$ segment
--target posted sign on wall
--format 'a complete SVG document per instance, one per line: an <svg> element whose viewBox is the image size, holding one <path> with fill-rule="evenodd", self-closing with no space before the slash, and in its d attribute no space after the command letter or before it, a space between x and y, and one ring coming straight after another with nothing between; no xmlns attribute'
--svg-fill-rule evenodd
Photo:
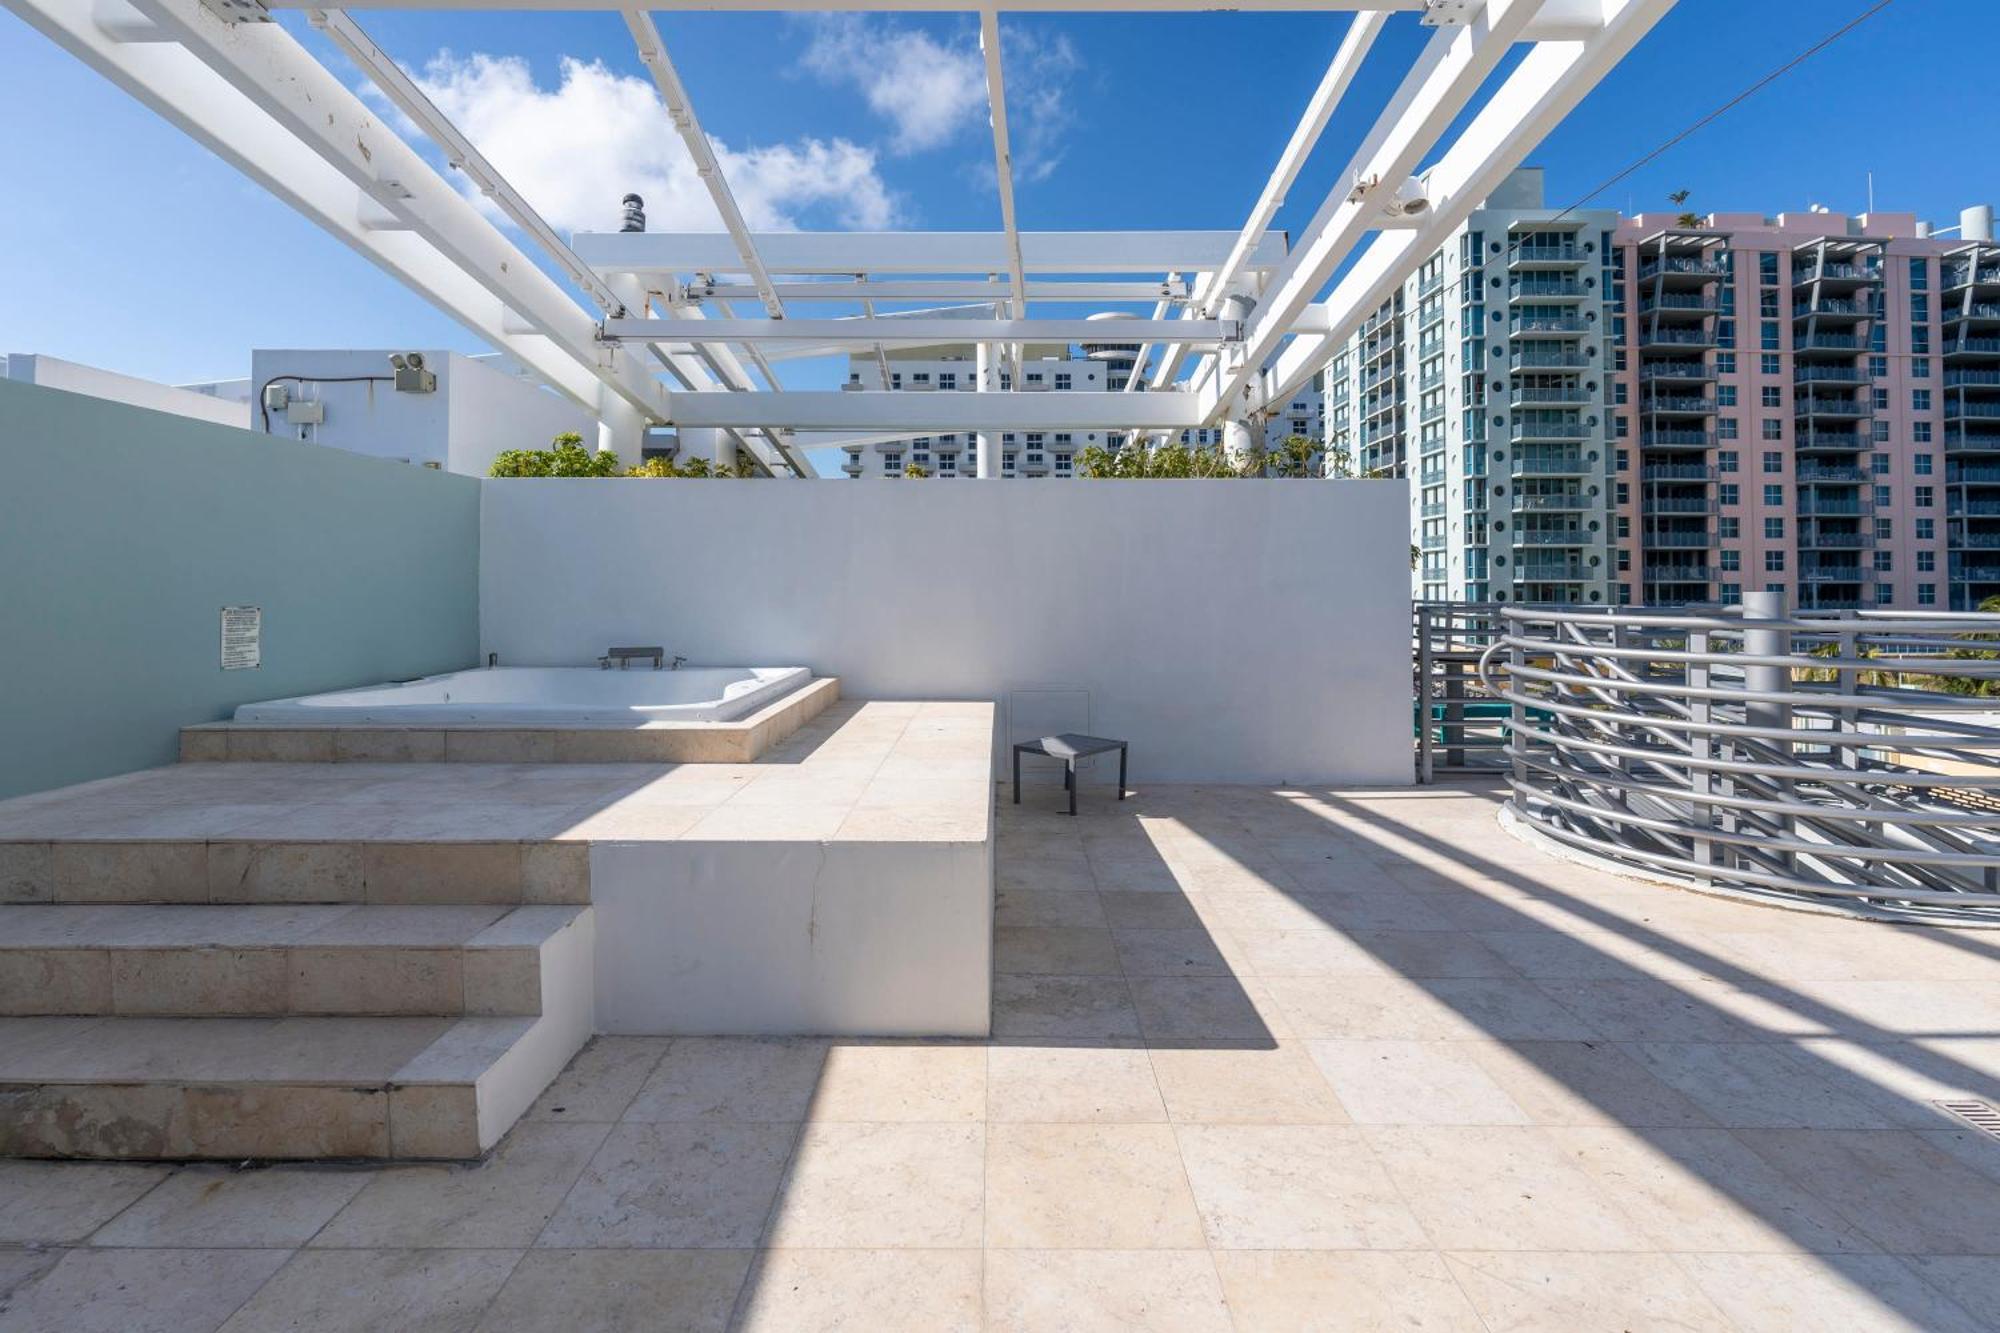
<svg viewBox="0 0 2000 1333"><path fill-rule="evenodd" d="M252 669L261 666L261 608L253 606L224 606L221 610L220 665L223 670Z"/></svg>

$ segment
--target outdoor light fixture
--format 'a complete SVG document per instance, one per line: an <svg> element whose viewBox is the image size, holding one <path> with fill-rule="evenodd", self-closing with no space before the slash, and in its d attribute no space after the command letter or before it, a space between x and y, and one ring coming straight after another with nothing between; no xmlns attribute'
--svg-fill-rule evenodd
<svg viewBox="0 0 2000 1333"><path fill-rule="evenodd" d="M413 351L406 353L391 353L389 360L394 371L394 388L400 392L423 393L433 392L436 387L436 374L426 369L423 353Z"/></svg>

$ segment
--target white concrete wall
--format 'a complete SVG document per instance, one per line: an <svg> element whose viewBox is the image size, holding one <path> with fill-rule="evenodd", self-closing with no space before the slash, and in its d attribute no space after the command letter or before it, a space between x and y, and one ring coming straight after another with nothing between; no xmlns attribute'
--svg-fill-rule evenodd
<svg viewBox="0 0 2000 1333"><path fill-rule="evenodd" d="M1412 780L1406 487L1403 482L1214 481L1104 482L1055 487L908 484L885 486L623 480L489 480L483 484L481 648L514 665L587 664L612 643L659 643L702 664L803 664L840 678L849 698L990 699L1001 704L1001 739L1048 730L1087 730L1131 741L1133 780L1406 783Z"/></svg>
<svg viewBox="0 0 2000 1333"><path fill-rule="evenodd" d="M252 424L246 403L44 355L16 353L0 358L7 379L227 426L246 427Z"/></svg>
<svg viewBox="0 0 2000 1333"><path fill-rule="evenodd" d="M485 476L495 455L507 449L546 448L557 433L575 431L594 444L596 424L580 408L533 383L474 358L443 351L424 351L427 367L437 375L437 388L429 393L398 392L394 387L388 349L257 349L251 357L255 399L250 405L251 429L374 456L436 466L466 475ZM324 423L293 425L283 411L266 415L260 409L262 388L273 379L291 376L283 381L293 398L323 403Z"/></svg>

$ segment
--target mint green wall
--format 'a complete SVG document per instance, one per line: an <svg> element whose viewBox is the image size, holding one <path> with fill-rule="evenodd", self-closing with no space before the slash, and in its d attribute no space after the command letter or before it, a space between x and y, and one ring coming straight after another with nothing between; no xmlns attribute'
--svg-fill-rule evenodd
<svg viewBox="0 0 2000 1333"><path fill-rule="evenodd" d="M240 703L472 666L478 655L479 481L0 379L0 798L174 761L180 725L223 719ZM256 605L263 609L262 667L226 672L219 668L219 611L223 605Z"/></svg>

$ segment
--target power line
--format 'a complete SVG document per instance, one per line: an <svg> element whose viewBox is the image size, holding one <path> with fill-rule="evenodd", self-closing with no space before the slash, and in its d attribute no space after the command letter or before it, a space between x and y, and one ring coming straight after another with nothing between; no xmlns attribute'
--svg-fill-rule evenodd
<svg viewBox="0 0 2000 1333"><path fill-rule="evenodd" d="M1744 102L1768 85L1808 60L1889 6L1894 0L1879 0L1875 4L1785 63L1766 74L1724 103L1597 186L1556 215L1557 220L1587 203L1605 190L1618 183Z"/></svg>

